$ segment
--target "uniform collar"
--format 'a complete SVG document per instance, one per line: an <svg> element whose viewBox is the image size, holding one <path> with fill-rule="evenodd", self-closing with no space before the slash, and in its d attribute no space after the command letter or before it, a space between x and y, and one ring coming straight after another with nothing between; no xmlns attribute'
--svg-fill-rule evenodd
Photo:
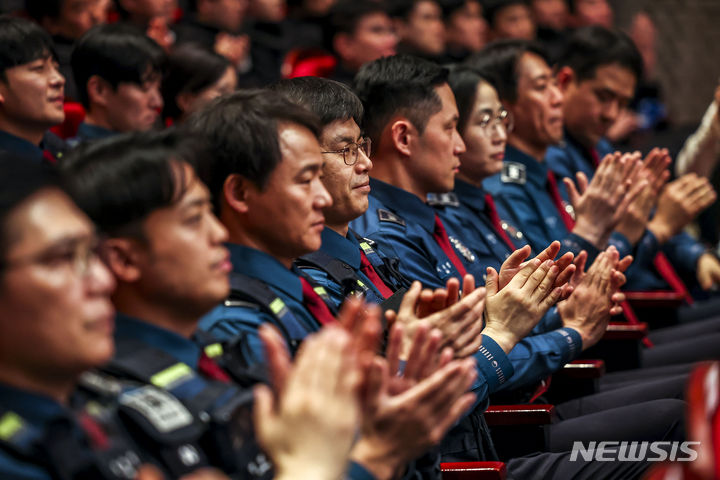
<svg viewBox="0 0 720 480"><path fill-rule="evenodd" d="M141 320L121 313L116 314L116 320L115 339L130 339L139 340L145 343L171 355L176 359L190 366L197 370L200 353L200 347L191 340L176 333Z"/></svg>
<svg viewBox="0 0 720 480"><path fill-rule="evenodd" d="M78 126L77 136L85 140L97 140L106 138L118 134L114 131L97 125L91 125L83 122Z"/></svg>
<svg viewBox="0 0 720 480"><path fill-rule="evenodd" d="M485 210L485 196L487 192L481 187L476 186L464 181L456 179L454 191L457 196L459 201L463 204L471 206L474 210L481 211Z"/></svg>
<svg viewBox="0 0 720 480"><path fill-rule="evenodd" d="M350 230L345 238L330 228L326 226L322 233L322 245L320 250L335 258L336 258L356 269L359 269L361 265L360 248L359 244Z"/></svg>
<svg viewBox="0 0 720 480"><path fill-rule="evenodd" d="M229 243L226 245L230 251L233 270L257 279L268 285L276 288L282 291L299 302L303 301L302 288L300 280L297 274L283 265L274 257L266 253L250 247Z"/></svg>
<svg viewBox="0 0 720 480"><path fill-rule="evenodd" d="M43 150L38 146L20 137L16 136L4 131L0 130L0 150L10 152L33 160L42 161L43 157Z"/></svg>
<svg viewBox="0 0 720 480"><path fill-rule="evenodd" d="M512 146L508 145L507 144L505 154L505 162L510 162L519 163L525 166L527 183L528 182L540 189L546 189L548 167L545 162L538 162L536 159Z"/></svg>
<svg viewBox="0 0 720 480"><path fill-rule="evenodd" d="M415 195L395 186L370 177L371 195L378 199L384 206L391 210L400 217L414 224L417 224L429 232L433 233L435 222L435 210Z"/></svg>
<svg viewBox="0 0 720 480"><path fill-rule="evenodd" d="M17 388L4 383L0 383L0 403L5 410L9 410L15 412L28 422L35 425L41 425L57 418L66 417L70 415L68 410L62 405L55 400L48 396Z"/></svg>

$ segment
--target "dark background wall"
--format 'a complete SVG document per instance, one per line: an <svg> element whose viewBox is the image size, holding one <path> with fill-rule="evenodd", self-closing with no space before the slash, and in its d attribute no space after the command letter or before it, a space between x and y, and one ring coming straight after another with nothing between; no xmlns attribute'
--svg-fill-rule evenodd
<svg viewBox="0 0 720 480"><path fill-rule="evenodd" d="M615 11L616 25L625 29L629 27L633 15L639 10L645 10L657 26L657 78L662 88L671 120L676 126L697 124L712 98L713 93L720 77L720 0L609 0Z"/></svg>

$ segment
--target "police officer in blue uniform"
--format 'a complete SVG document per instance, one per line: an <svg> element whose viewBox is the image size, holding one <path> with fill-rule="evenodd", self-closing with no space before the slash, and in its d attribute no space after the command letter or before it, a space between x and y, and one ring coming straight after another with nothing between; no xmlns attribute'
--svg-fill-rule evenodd
<svg viewBox="0 0 720 480"><path fill-rule="evenodd" d="M628 199L622 200L623 190L617 187L618 182L622 183L635 159L629 156L620 157L616 155L607 158L604 163L604 181L615 181L616 188L600 187L591 195L593 188L601 186L597 175L582 197L587 199L592 196L599 205L589 210L586 202L574 218L563 207L560 189L543 159L548 146L562 138L562 127L555 120L562 117L563 95L552 80L550 68L542 56L542 51L526 42L503 42L490 48L476 66L489 75L498 86L498 93L513 116L516 124L509 136L509 144L506 149L502 174L488 179L485 184L497 200L499 216L519 225L531 245L535 247L568 235L569 229L584 231L583 238L594 238L592 245L598 248L606 244L614 227L619 222L618 209L628 205ZM643 365L648 367L680 364L715 357L713 334L708 337L677 341L677 335L659 334L664 346L643 351ZM496 73L508 68L516 72L516 86L504 81ZM640 182L632 187L631 196L639 190ZM587 228L594 224L598 225L595 230ZM527 120L533 118L541 119L536 122ZM543 89L533 88L539 84Z"/></svg>
<svg viewBox="0 0 720 480"><path fill-rule="evenodd" d="M71 64L78 91L78 97L86 111L85 119L79 126L75 137L67 141L74 147L81 143L99 140L124 132L147 131L157 126L163 104L160 88L162 68L166 58L162 48L153 40L134 27L120 23L100 26L89 32L78 40L71 57Z"/></svg>
<svg viewBox="0 0 720 480"><path fill-rule="evenodd" d="M598 27L581 29L573 35L565 55L561 58L557 75L558 83L565 94L564 111L565 132L562 144L548 148L547 159L548 165L558 177L573 176L575 171L582 171L589 178L593 177L600 158L614 149L602 136L633 96L636 82L641 75L642 61L639 53L630 39L622 33ZM674 272L660 271L653 262L660 248L684 279L692 279L692 285L701 279L705 290L720 277L720 263L701 244L682 231L667 238L658 238L659 232L676 232L692 219L691 215L673 215L675 225L656 225L667 216L656 214L637 240L628 243L638 261L629 274L628 288L639 290L669 290L675 282L667 276ZM683 200L697 204L696 213L714 197L710 186L706 184L705 188L699 188L701 197L690 191ZM595 94L601 85L605 95L599 99ZM683 286L678 289L692 302ZM666 208L663 202L658 202L659 208ZM663 154L653 151L649 156ZM693 182L703 184L702 178Z"/></svg>
<svg viewBox="0 0 720 480"><path fill-rule="evenodd" d="M186 435L194 434L202 449L191 452L186 449L181 459L203 461L239 478L271 478L272 465L254 441L251 417L253 396L249 386L261 379L257 371L249 368L244 338L221 344L206 334L196 333L199 317L228 295L231 264L224 243L228 233L212 213L208 190L196 176L192 166L201 155L190 140L184 140L175 132L122 136L81 147L64 165L74 195L106 237L101 247L107 254L107 262L119 283L113 298L119 313L116 318L116 355L102 370L113 377L166 389L190 411L181 417L171 408L155 402L159 421L178 422L186 418ZM291 473L286 465L279 465L278 472L288 475L304 476L303 467L319 473L324 462L345 464L345 457L316 459L311 466L299 462ZM297 442L344 442L343 436L310 437L296 432L287 434ZM316 414L322 415L336 407L331 403L340 401L330 397L313 400L321 407ZM371 478L361 466L353 465L350 478ZM134 404L149 405L155 399L137 395L133 399ZM268 363L272 377L278 361L274 357ZM157 444L146 444L147 449L160 449ZM354 434L350 428L348 447ZM128 179L120 185L116 178ZM311 365L316 370L323 365Z"/></svg>
<svg viewBox="0 0 720 480"><path fill-rule="evenodd" d="M2 16L0 20L0 117L0 150L39 162L46 161L52 162L61 157L66 149L64 142L47 130L51 127L60 124L64 121L63 100L65 80L59 71L53 44L49 35L35 23L25 19Z"/></svg>
<svg viewBox="0 0 720 480"><path fill-rule="evenodd" d="M143 391L136 385L125 384L88 370L104 364L113 354L112 322L113 310L110 298L114 285L111 275L96 255L96 238L92 225L60 188L57 179L40 164L20 161L14 156L0 159L0 187L3 193L0 209L2 245L2 287L0 291L0 340L2 355L0 373L0 476L5 479L89 478L123 480L139 478L146 462L162 468L163 473L177 477L194 469L190 464L172 471L161 457L155 457L141 445L148 437L139 433L118 413L133 414L136 420L147 425L146 432L160 434L153 424L153 414L136 410L130 399L142 393L166 400L162 391L150 387ZM179 454L178 445L167 445L166 455ZM166 437L176 432L178 425L166 425Z"/></svg>
<svg viewBox="0 0 720 480"><path fill-rule="evenodd" d="M308 107L324 120L320 141L327 157L323 169L323 183L333 198L333 205L325 208L326 223L319 252L302 257L298 265L331 294L334 301L339 305L347 295L341 278L346 271L353 275L348 279L354 286L361 282L364 286L369 280L372 287L365 294L368 301L381 304L398 292L398 280L406 285L411 283L399 274L383 281L385 269L390 262L382 247L368 239L358 238L347 223L364 214L368 208L369 174L373 165L368 156L369 150L359 148L358 143L369 144L369 139L363 138L357 122L362 120L363 107L358 98L346 86L324 79L309 77L279 82L273 88L297 103ZM535 385L569 361L579 352L582 341L576 331L569 329L549 334L542 338L525 339L511 351L509 357L516 372L500 386L500 390L526 389L534 390ZM394 273L402 266L403 260L396 259ZM460 244L454 237L450 237L451 243ZM548 320L556 324L557 315ZM331 103L324 102L328 98L337 99ZM469 249L465 249L466 254L474 255ZM457 250L458 255L463 255L462 250ZM559 325L547 331L563 327ZM500 262L495 268L500 269Z"/></svg>
<svg viewBox="0 0 720 480"><path fill-rule="evenodd" d="M398 122L398 113L382 103L383 94L391 98L393 106L408 116L419 115L411 110L427 98L408 98L400 92L417 91L423 81L430 83L427 79L435 78L439 86L447 86L445 77L438 81L430 72L437 72L440 68L414 59L400 56L372 63L362 68L356 81L361 98L367 99L365 124L368 132L382 132L375 143L389 146L392 141L385 136L390 129L385 123L389 117ZM360 219L368 224L374 221L375 213L382 222L382 216L373 207L373 201L379 199L384 207L406 224L395 223L390 227L378 226L377 237L374 231L363 232L383 247L388 245L402 250L400 265L401 271L422 267L417 262L409 267L404 267L404 262L407 257L406 250L417 252L425 261L425 276L432 276L438 270L426 266L444 250L438 244L427 225L434 220L435 212L420 199L425 197L383 182L371 181L371 192L370 209ZM567 347L562 344L562 333L577 334L574 329L563 329L552 333L560 335L560 342L552 343L552 335L532 337L520 344L509 355L515 369L520 371L520 376L534 374L536 382L546 360L549 364L554 355L561 356ZM419 184L424 166L422 153L410 152L410 158L394 164L394 152L388 149L374 154L373 176L380 165L385 168L377 175L392 178L394 172L403 171L404 177L412 179L405 185ZM430 142L434 133L430 129L436 116L442 117L444 106L437 109L440 113L431 114L429 119L425 120L426 128L424 135L428 135ZM406 227L405 235L387 234L395 225ZM562 437L561 429L573 429L572 423L560 424L556 431L558 440ZM449 236L456 238L455 247L462 254L458 246L466 243L465 239L454 236L451 230ZM437 253L422 252L422 246L433 244ZM462 155L463 151L443 150L444 155ZM403 184L403 174L396 174L393 180L399 184ZM436 195L432 203L441 203L444 196ZM448 101L454 106L454 100L446 100L438 90L437 94L443 102ZM437 188L446 188L435 176ZM440 163L440 159L435 155L430 161ZM371 112L382 112L378 119ZM380 193L374 186L380 185ZM412 107L402 103L407 101ZM619 434L615 431L608 435ZM577 342L578 348L582 342Z"/></svg>
<svg viewBox="0 0 720 480"><path fill-rule="evenodd" d="M227 300L201 320L200 327L218 337L227 338L243 333L248 337L250 349L255 350L259 327L265 323L274 324L294 349L310 333L336 322L333 305L325 302L326 291L303 276L292 265L296 258L318 249L324 224L323 209L331 204L331 199L320 180L323 159L317 139L318 128L316 116L273 92L239 92L215 101L188 121L190 129L203 135L212 149L213 170L207 182L219 205L220 217L230 232L231 274L231 293ZM392 473L422 452L416 445L425 440L416 435L405 437L401 422L398 433L385 441L398 446L392 457L374 465L363 459L364 452L376 450L372 440L362 436L351 457L377 477L386 477L388 468ZM389 418L412 425L436 423L459 417L462 412L450 413L448 409L456 400L451 399L430 416L412 413L410 418L400 412ZM492 381L500 367L493 367L488 359L487 370L494 376L489 380L482 378L477 381L483 386ZM417 400L407 399L405 412L419 412ZM467 386L449 390L451 396L462 396ZM419 475L418 464L408 467L407 475ZM373 417L365 423L376 429ZM447 386L437 385L437 393L443 392ZM426 475L437 475L432 466Z"/></svg>

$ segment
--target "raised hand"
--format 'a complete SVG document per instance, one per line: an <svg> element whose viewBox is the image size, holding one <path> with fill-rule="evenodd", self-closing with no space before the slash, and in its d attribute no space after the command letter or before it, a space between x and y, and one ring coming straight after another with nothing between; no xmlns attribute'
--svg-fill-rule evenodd
<svg viewBox="0 0 720 480"><path fill-rule="evenodd" d="M697 278L700 285L704 290L709 290L714 284L720 284L720 263L714 255L710 253L705 253L699 258L697 266Z"/></svg>
<svg viewBox="0 0 720 480"><path fill-rule="evenodd" d="M577 186L568 178L564 179L570 200L575 210L576 222L573 232L587 240L598 248L604 248L610 235L622 218L629 205L647 184L646 180L632 184L632 178L642 166L641 161L638 154L621 154L617 152L606 156L600 164L591 182L587 178L581 171L577 175Z"/></svg>
<svg viewBox="0 0 720 480"><path fill-rule="evenodd" d="M688 173L666 185L658 198L656 211L647 228L655 235L659 243L663 244L671 237L677 234L701 212L715 201L716 194L710 182L704 177L699 177L693 173Z"/></svg>
<svg viewBox="0 0 720 480"><path fill-rule="evenodd" d="M621 264L616 248L612 246L600 253L568 299L558 304L558 310L563 321L563 325L574 329L581 335L583 350L588 348L599 341L606 329L611 315L618 312L616 304L624 300L624 295L618 290L626 280L622 272L627 268L630 260L624 258Z"/></svg>
<svg viewBox="0 0 720 480"><path fill-rule="evenodd" d="M305 478L336 480L343 474L360 420L359 388L362 380L361 369L350 333L338 326L326 327L320 332L305 339L296 355L295 364L291 366L288 352L282 337L270 326L261 326L260 333L268 361L268 368L273 388L263 385L255 386L254 425L259 443L272 458L277 472L276 479Z"/></svg>
<svg viewBox="0 0 720 480"><path fill-rule="evenodd" d="M437 329L442 334L440 346L450 346L455 356L461 358L475 353L481 344L481 333L483 326L483 313L485 293L485 288L475 288L472 276L468 274L462 298L458 300L457 286L449 285L447 290L443 289L434 292L427 290L423 291L419 282L415 282L404 296L397 313L393 311L385 312L388 322L402 325L405 333L400 351L400 358L407 359L418 327L422 325ZM427 299L421 307L423 293ZM426 314L422 318L418 312Z"/></svg>
<svg viewBox="0 0 720 480"><path fill-rule="evenodd" d="M365 388L363 418L361 436L353 449L351 458L361 464L379 479L393 478L403 465L422 454L442 439L447 431L474 402L475 395L467 391L477 375L474 359L451 360L452 354L451 349L446 349L438 356L440 332L428 330L427 325L419 327L413 340L412 352L402 375L397 375L399 360L399 339L403 334L401 325L396 323L391 331L386 360L377 356L369 366Z"/></svg>
<svg viewBox="0 0 720 480"><path fill-rule="evenodd" d="M536 258L528 262L512 279L503 289L499 290L499 274L490 266L487 271L485 310L486 324L483 334L491 337L507 353L524 337L529 333L547 311L551 307L561 298L563 287L554 285L559 273L559 269L551 259L543 262Z"/></svg>
<svg viewBox="0 0 720 480"><path fill-rule="evenodd" d="M632 179L633 183L645 180L648 184L629 205L625 214L618 224L616 231L624 235L632 244L636 244L642 237L645 231L652 209L656 205L658 196L670 176L669 167L671 159L666 149L654 148L646 157L640 170Z"/></svg>
<svg viewBox="0 0 720 480"><path fill-rule="evenodd" d="M527 244L526 246L513 252L502 264L499 274L499 288L500 290L506 286L519 271L527 265L525 261L532 251ZM560 272L557 278L554 286L556 287L567 283L572 276L575 270L573 263L573 254L568 252L554 262ZM554 241L548 247L534 258L542 262L554 259L560 251L561 245L559 241Z"/></svg>

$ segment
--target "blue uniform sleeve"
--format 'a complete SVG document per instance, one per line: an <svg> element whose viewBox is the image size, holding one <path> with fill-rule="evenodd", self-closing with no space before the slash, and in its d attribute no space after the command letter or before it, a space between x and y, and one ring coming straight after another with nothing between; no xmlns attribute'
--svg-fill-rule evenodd
<svg viewBox="0 0 720 480"><path fill-rule="evenodd" d="M508 357L499 345L490 336L482 335L482 344L475 356L478 372L478 376L472 389L477 395L476 403L481 403L485 402L490 394L496 391L512 377L514 373L514 368Z"/></svg>
<svg viewBox="0 0 720 480"><path fill-rule="evenodd" d="M317 268L300 267L304 274L308 275L318 285L323 287L336 308L339 308L345 299L343 293L343 288L331 279L327 273Z"/></svg>
<svg viewBox="0 0 720 480"><path fill-rule="evenodd" d="M531 332L531 335L538 335L552 331L562 327L563 326L562 319L560 315L556 306L553 306L543 317L539 323L535 327Z"/></svg>
<svg viewBox="0 0 720 480"><path fill-rule="evenodd" d="M346 478L348 480L375 480L374 476L360 464L355 462L350 462L347 473Z"/></svg>
<svg viewBox="0 0 720 480"><path fill-rule="evenodd" d="M615 246L619 253L621 259L628 255L634 255L634 247L626 237L620 233L616 232L613 232L607 244Z"/></svg>
<svg viewBox="0 0 720 480"><path fill-rule="evenodd" d="M695 279L698 260L706 251L705 247L684 231L670 238L663 246L662 249L672 264L682 273L690 275Z"/></svg>
<svg viewBox="0 0 720 480"><path fill-rule="evenodd" d="M563 328L541 335L527 337L515 346L508 356L513 366L515 373L512 378L501 386L499 390L511 390L534 385L561 368L567 363L575 359L582 350L582 342L581 337L577 331L571 328Z"/></svg>
<svg viewBox="0 0 720 480"><path fill-rule="evenodd" d="M258 333L259 327L264 323L278 324L273 317L257 308L219 305L200 320L198 328L212 334L221 341L229 340L241 334L245 336L244 348L247 361L251 364L265 364L264 349Z"/></svg>

